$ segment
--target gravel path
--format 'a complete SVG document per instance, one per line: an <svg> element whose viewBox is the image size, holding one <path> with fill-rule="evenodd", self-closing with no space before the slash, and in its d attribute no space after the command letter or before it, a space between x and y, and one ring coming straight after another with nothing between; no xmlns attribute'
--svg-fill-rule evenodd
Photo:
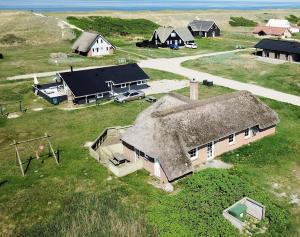
<svg viewBox="0 0 300 237"><path fill-rule="evenodd" d="M141 61L139 65L144 68L149 68L161 70L170 72L190 78L194 78L199 81L205 80L213 80L215 84L221 86L230 88L236 90L246 90L256 95L287 103L295 105L300 106L300 97L293 95L266 88L259 86L247 83L243 83L238 81L232 80L202 72L186 68L180 65L181 63L187 60L195 59L219 54L230 53L228 52L220 52L222 53L207 54L195 56L182 57L178 58L162 59L153 59Z"/></svg>

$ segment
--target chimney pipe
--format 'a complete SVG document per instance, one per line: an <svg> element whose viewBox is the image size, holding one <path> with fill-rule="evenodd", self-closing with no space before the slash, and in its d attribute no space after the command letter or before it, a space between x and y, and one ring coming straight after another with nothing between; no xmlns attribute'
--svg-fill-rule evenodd
<svg viewBox="0 0 300 237"><path fill-rule="evenodd" d="M70 66L70 69L72 73L73 71L73 66Z"/></svg>
<svg viewBox="0 0 300 237"><path fill-rule="evenodd" d="M198 100L198 96L199 92L198 89L199 85L198 81L194 80L196 79L194 78L190 80L190 99L193 100Z"/></svg>

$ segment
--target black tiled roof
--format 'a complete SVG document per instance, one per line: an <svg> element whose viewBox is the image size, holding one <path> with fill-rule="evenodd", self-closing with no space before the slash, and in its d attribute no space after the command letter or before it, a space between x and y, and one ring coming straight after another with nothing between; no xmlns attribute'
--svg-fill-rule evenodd
<svg viewBox="0 0 300 237"><path fill-rule="evenodd" d="M111 89L106 82L111 81L115 84L125 83L140 80L149 79L148 75L136 64L127 64L123 65L107 67L94 69L77 71L70 72L60 73L60 75L75 96L76 97L95 94L110 91Z"/></svg>
<svg viewBox="0 0 300 237"><path fill-rule="evenodd" d="M270 50L283 52L290 53L300 54L300 42L282 40L268 39L262 39L260 42L255 45L255 48Z"/></svg>

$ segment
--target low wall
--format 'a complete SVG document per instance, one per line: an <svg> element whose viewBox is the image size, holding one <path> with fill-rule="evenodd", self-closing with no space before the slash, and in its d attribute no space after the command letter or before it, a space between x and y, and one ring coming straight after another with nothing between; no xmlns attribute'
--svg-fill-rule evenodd
<svg viewBox="0 0 300 237"><path fill-rule="evenodd" d="M110 127L103 130L98 137L97 137L89 148L89 154L95 159L99 162L100 162L101 157L100 156L98 150L102 144L103 144L107 137L111 135L112 134L116 135L116 133L120 135L121 134L128 128L132 126L133 125L128 125L130 126L118 127Z"/></svg>
<svg viewBox="0 0 300 237"><path fill-rule="evenodd" d="M108 167L111 172L118 177L122 177L132 173L138 170L143 168L143 164L142 160L139 160L135 162L130 162L123 164L119 166L115 166L114 164L110 163L109 163Z"/></svg>
<svg viewBox="0 0 300 237"><path fill-rule="evenodd" d="M231 222L231 224L232 224L241 231L242 231L245 225L245 223L236 218L230 214L229 213L228 211L236 205L240 203L241 204L243 204L247 206L247 214L259 220L260 222L265 216L265 206L260 203L259 203L254 200L247 197L244 197L244 198L237 202L232 205L223 211L223 214L224 218Z"/></svg>

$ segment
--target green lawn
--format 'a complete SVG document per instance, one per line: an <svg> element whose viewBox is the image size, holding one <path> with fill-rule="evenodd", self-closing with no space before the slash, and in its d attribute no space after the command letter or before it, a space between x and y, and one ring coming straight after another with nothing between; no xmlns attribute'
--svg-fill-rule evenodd
<svg viewBox="0 0 300 237"><path fill-rule="evenodd" d="M123 39L117 40L115 38L111 40L116 45L122 49L142 55L151 58L159 58L166 57L164 58L172 57L176 57L200 54L207 53L215 52L232 50L236 49L236 46L249 47L253 47L257 43L257 39L253 35L249 33L222 32L221 37L211 38L196 38L196 43L198 47L197 49L190 49L183 47L178 50L172 50L168 48L151 49L145 48L139 48L134 45L138 41L132 40L127 40L127 41Z"/></svg>
<svg viewBox="0 0 300 237"><path fill-rule="evenodd" d="M56 107L49 106L40 112L29 111L18 119L0 120L0 161L1 165L0 182L0 235L5 236L155 236L200 236L204 233L208 236L239 236L238 232L222 218L222 210L245 195L256 198L267 206L267 225L269 229L264 236L296 236L296 226L300 225L299 214L299 206L288 204L288 200L276 196L273 192L270 182L291 180L291 173L299 175L300 165L296 155L300 152L299 136L300 126L300 108L269 100L263 100L278 112L281 120L277 134L223 156L223 160L234 162L235 168L229 171L221 171L208 170L199 172L182 180L176 185L177 193L169 195L147 184L148 176L145 172L138 172L123 178L106 179L110 176L104 167L91 158L83 144L96 138L105 127L132 124L138 113L150 105L145 100L122 104L111 103L103 106L70 111L63 111ZM13 139L21 140L41 135L45 132L51 133L54 147L61 150L60 166L56 165L53 159L47 159L43 162L35 160L31 162L25 178L21 176L19 168L15 164L15 157L13 148L9 146ZM0 90L6 94L17 93L19 98L29 101L35 98L29 90L30 81L24 82L1 84ZM209 88L200 86L200 98L202 99L230 92L231 90L220 87ZM293 179L296 189L292 191L300 195L299 180ZM24 147L21 154L28 155L33 152L32 148ZM185 88L178 92L187 95L189 90ZM7 100L14 101L14 96L6 96Z"/></svg>
<svg viewBox="0 0 300 237"><path fill-rule="evenodd" d="M258 61L248 52L236 53L203 58L197 60L192 60L183 63L183 66L197 70L209 73L238 81L256 84L269 88L288 93L298 95L300 95L300 76L299 78L300 68L298 64L284 63L285 64L276 65Z"/></svg>

